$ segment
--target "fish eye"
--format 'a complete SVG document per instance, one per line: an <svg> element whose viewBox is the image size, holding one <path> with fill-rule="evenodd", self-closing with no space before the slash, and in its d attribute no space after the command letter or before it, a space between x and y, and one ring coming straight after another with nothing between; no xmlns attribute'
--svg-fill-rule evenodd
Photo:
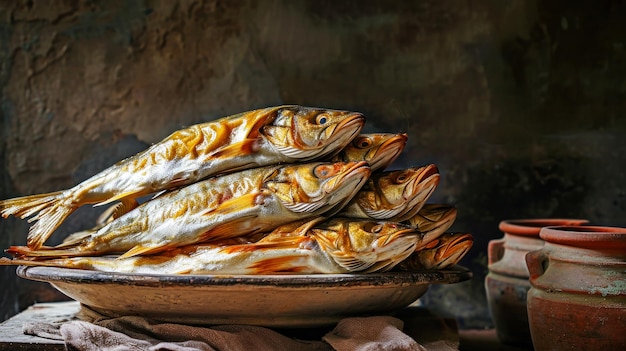
<svg viewBox="0 0 626 351"><path fill-rule="evenodd" d="M406 173L402 173L396 177L396 182L401 183L405 182L407 179L408 178Z"/></svg>
<svg viewBox="0 0 626 351"><path fill-rule="evenodd" d="M316 124L321 125L323 125L327 123L329 118L328 119L328 115L324 113L322 113L316 117Z"/></svg>
<svg viewBox="0 0 626 351"><path fill-rule="evenodd" d="M373 226L371 230L371 232L376 233L380 233L382 231L383 227L382 223L377 225Z"/></svg>
<svg viewBox="0 0 626 351"><path fill-rule="evenodd" d="M364 148L363 149L370 147L372 145L372 141L370 138L364 137L357 140L356 139L355 145L360 148Z"/></svg>
<svg viewBox="0 0 626 351"><path fill-rule="evenodd" d="M314 175L319 178L326 178L333 174L333 169L331 166L327 165L320 165L314 168Z"/></svg>

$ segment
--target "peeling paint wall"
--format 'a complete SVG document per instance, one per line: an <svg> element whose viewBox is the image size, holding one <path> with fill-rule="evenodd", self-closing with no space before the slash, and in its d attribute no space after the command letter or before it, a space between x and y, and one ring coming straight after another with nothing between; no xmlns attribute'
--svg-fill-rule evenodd
<svg viewBox="0 0 626 351"><path fill-rule="evenodd" d="M465 327L490 325L482 284L486 269L486 242L501 236L496 225L504 218L543 217L579 217L607 225L626 225L626 142L626 74L626 3L606 0L587 5L560 0L550 1L345 1L41 1L31 0L0 4L0 190L0 199L67 188L112 164L147 147L180 127L259 107L287 103L356 110L367 114L369 131L409 132L409 144L394 168L436 162L443 178L431 201L456 203L460 214L452 230L473 232L477 242L463 263L476 273L472 281L452 286L435 286L422 301L435 309L458 316ZM1 267L0 272L0 321L32 303L63 298L49 286L16 278L13 268ZM11 218L0 221L0 247L25 243L27 222ZM83 207L62 226L49 243L55 243L67 234L90 226L100 211Z"/></svg>

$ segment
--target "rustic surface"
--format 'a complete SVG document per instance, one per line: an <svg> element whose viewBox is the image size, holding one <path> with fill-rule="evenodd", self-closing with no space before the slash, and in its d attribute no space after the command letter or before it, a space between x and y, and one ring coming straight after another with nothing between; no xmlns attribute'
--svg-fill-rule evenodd
<svg viewBox="0 0 626 351"><path fill-rule="evenodd" d="M357 110L368 116L368 129L410 133L407 148L395 167L435 162L443 177L431 201L456 203L460 214L452 230L473 232L476 246L462 263L475 270L473 281L430 290L423 303L459 317L461 327L482 327L490 324L482 279L486 272L486 247L489 240L501 236L496 227L500 219L531 217L581 217L605 225L625 225L626 193L626 119L622 116L626 110L626 3L606 0L585 4L566 1L483 0L468 2L424 0L416 1L190 1L21 1L0 3L0 198L64 189L161 139L179 127L258 107L288 103ZM62 297L48 286L16 278L13 267L0 269L0 321L37 301L49 301ZM0 221L0 247L24 243L28 223L12 218ZM52 245L68 233L89 227L99 212L86 207L73 215L51 240Z"/></svg>
<svg viewBox="0 0 626 351"><path fill-rule="evenodd" d="M43 323L55 325L72 319L76 313L80 310L80 304L73 301L69 302L40 303L30 306L19 314L11 318L0 324L0 350L8 350L12 351L27 350L65 350L64 342L61 340L56 340L23 334L23 325L26 323L32 324L37 323Z"/></svg>
<svg viewBox="0 0 626 351"><path fill-rule="evenodd" d="M55 325L70 319L80 310L80 305L75 302L59 302L35 304L19 314L0 324L0 350L20 351L51 350L65 350L63 342L55 340L22 334L22 324L43 323ZM444 337L449 341L456 340L460 341L459 350L464 351L524 351L530 349L500 344L493 329L475 330L461 330L457 332L456 326L453 320L446 320L441 318L425 309L413 307L405 309L397 316L407 323L405 323L406 332L421 336L420 342L431 344L438 340L429 339L422 329L437 328L434 334ZM277 331L301 340L318 340L332 328L283 330ZM419 327L414 323L421 320L430 322L418 331L411 328ZM442 343L437 345L443 347Z"/></svg>

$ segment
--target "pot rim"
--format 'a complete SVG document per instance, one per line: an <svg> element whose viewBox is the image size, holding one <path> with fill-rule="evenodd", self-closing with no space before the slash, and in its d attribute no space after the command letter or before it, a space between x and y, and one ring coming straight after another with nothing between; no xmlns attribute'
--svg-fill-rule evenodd
<svg viewBox="0 0 626 351"><path fill-rule="evenodd" d="M626 228L599 225L593 226L579 225L581 226L550 226L542 228L540 232L540 237L547 242L552 243L594 249L609 249L622 250L626 249Z"/></svg>
<svg viewBox="0 0 626 351"><path fill-rule="evenodd" d="M526 219L512 219L502 220L499 224L499 230L507 234L530 236L539 238L541 229L548 226L580 226L589 223L589 221L585 219L561 218L528 218Z"/></svg>

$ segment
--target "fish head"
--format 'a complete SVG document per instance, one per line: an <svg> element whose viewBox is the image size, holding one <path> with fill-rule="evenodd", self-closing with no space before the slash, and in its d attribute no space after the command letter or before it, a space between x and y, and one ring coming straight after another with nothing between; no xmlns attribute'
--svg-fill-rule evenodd
<svg viewBox="0 0 626 351"><path fill-rule="evenodd" d="M389 270L409 256L415 249L419 234L415 229L399 223L382 221L352 219L336 217L311 230L321 249L343 268L351 272L381 272Z"/></svg>
<svg viewBox="0 0 626 351"><path fill-rule="evenodd" d="M368 162L373 172L388 167L402 152L409 136L405 133L394 134L390 133L373 133L371 134L361 134L355 138L337 155L336 160L341 161L357 161L362 160Z"/></svg>
<svg viewBox="0 0 626 351"><path fill-rule="evenodd" d="M425 204L417 214L407 220L408 224L413 227L416 228L423 234L422 245L424 245L436 239L452 226L457 216L457 210L454 205L442 204Z"/></svg>
<svg viewBox="0 0 626 351"><path fill-rule="evenodd" d="M273 149L287 157L297 160L304 161L336 154L361 132L365 122L365 118L361 113L355 112L297 106L285 106L276 110L272 122L260 128L260 132Z"/></svg>
<svg viewBox="0 0 626 351"><path fill-rule="evenodd" d="M402 221L408 219L418 212L439 183L439 175L437 167L431 164L426 166L416 167L400 170L380 173L372 176L366 186L366 190L359 194L357 201L359 205L371 218L382 219L391 219L395 221Z"/></svg>
<svg viewBox="0 0 626 351"><path fill-rule="evenodd" d="M282 166L278 172L265 182L265 187L277 197L285 208L293 212L306 213L313 215L323 214L330 216L349 201L358 191L368 179L371 173L369 165L363 161L357 162L343 162L333 163L317 162Z"/></svg>
<svg viewBox="0 0 626 351"><path fill-rule="evenodd" d="M473 235L466 233L445 233L437 239L433 240L423 248L418 250L407 259L407 267L413 269L444 269L456 265L465 255L469 251L473 244Z"/></svg>

